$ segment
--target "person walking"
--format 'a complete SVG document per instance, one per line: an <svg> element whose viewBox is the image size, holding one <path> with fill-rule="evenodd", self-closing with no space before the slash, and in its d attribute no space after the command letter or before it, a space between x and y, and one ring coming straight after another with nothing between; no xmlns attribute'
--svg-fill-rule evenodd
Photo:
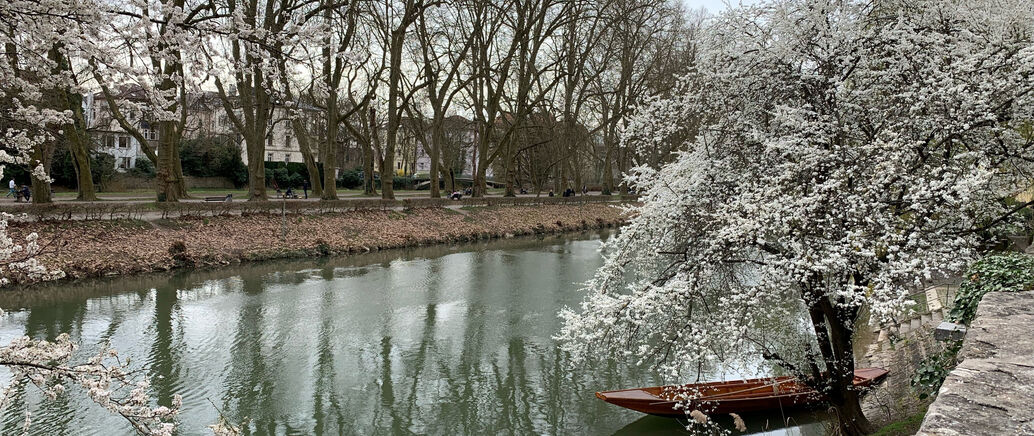
<svg viewBox="0 0 1034 436"><path fill-rule="evenodd" d="M10 197L15 196L16 198L16 184L14 179L12 176L12 178L9 182L9 191L5 197Z"/></svg>
<svg viewBox="0 0 1034 436"><path fill-rule="evenodd" d="M310 186L310 184L308 180L305 180L303 183L303 188L304 198L308 200L308 196L307 192Z"/></svg>

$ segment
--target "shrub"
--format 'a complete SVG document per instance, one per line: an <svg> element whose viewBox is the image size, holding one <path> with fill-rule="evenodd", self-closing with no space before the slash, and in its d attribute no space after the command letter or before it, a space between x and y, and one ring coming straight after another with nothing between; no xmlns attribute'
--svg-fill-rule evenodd
<svg viewBox="0 0 1034 436"><path fill-rule="evenodd" d="M185 175L200 177L224 177L231 181L237 188L247 183L247 167L242 160L240 147L231 138L224 136L211 136L181 141L180 146L180 152L181 164Z"/></svg>
<svg viewBox="0 0 1034 436"><path fill-rule="evenodd" d="M354 169L342 171L337 178L337 186L346 189L356 189L363 186L363 174L361 168L354 168Z"/></svg>
<svg viewBox="0 0 1034 436"><path fill-rule="evenodd" d="M410 176L397 176L392 179L393 189L399 190L406 189L411 189L415 186L414 179Z"/></svg>
<svg viewBox="0 0 1034 436"><path fill-rule="evenodd" d="M147 178L149 179L155 177L156 171L152 162L146 158L137 158L135 164L135 166L127 171L127 174L137 177Z"/></svg>
<svg viewBox="0 0 1034 436"><path fill-rule="evenodd" d="M965 279L956 295L947 319L952 322L970 324L975 316L977 308L983 296L989 292L1014 292L1034 289L1034 257L1019 253L1005 253L988 256L976 262L967 269ZM957 365L957 354L962 345L962 340L948 342L942 350L927 357L918 366L910 382L912 387L922 399L937 392L948 374Z"/></svg>
<svg viewBox="0 0 1034 436"><path fill-rule="evenodd" d="M959 323L969 324L975 316L978 304L985 293L998 291L1013 292L1034 289L1034 257L1019 253L1008 253L988 256L971 265L966 274L967 279L962 283L956 295L948 317L949 321Z"/></svg>
<svg viewBox="0 0 1034 436"><path fill-rule="evenodd" d="M919 399L924 399L938 391L948 374L957 364L957 353L961 349L962 341L957 339L956 341L949 341L941 351L930 355L920 362L914 373L910 381L911 388L918 394Z"/></svg>
<svg viewBox="0 0 1034 436"><path fill-rule="evenodd" d="M78 185L77 177L72 155L66 145L62 143L56 148L50 175L55 186L59 186L76 189ZM100 190L111 181L115 174L115 158L105 153L90 152L91 175L97 189ZM10 165L5 170L5 177L14 177L18 184L29 184L29 175L26 169L20 166Z"/></svg>

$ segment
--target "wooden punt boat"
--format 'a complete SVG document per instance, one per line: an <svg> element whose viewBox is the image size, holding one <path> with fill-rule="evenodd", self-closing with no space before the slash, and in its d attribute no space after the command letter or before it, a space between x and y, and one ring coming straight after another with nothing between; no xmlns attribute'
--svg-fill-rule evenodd
<svg viewBox="0 0 1034 436"><path fill-rule="evenodd" d="M681 398L694 398L687 403L688 410L699 410L706 414L720 414L813 408L820 403L821 397L815 390L791 376L690 384L679 386L661 386L598 392L596 396L606 402L647 414L670 417L685 417L685 408L674 408ZM881 368L856 369L853 382L856 387L868 387L880 381L889 373Z"/></svg>

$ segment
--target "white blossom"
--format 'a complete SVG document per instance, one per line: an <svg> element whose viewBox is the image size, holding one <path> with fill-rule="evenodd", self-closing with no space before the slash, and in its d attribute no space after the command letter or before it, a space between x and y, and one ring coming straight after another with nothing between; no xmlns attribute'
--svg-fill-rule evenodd
<svg viewBox="0 0 1034 436"><path fill-rule="evenodd" d="M797 374L811 375L811 362L824 370L849 368L850 350L830 354L815 341L827 321L850 334L862 308L877 321L900 314L910 293L924 280L958 271L973 259L984 236L1007 223L1018 208L1006 199L1029 184L1034 140L1030 128L1034 106L1034 53L1031 3L1026 1L940 0L900 0L877 2L850 0L784 0L733 9L712 21L702 40L697 70L680 80L680 87L671 97L649 99L624 130L625 147L650 147L667 143L683 151L663 168L634 168L625 178L642 196L629 225L605 244L605 263L586 287L589 294L580 307L562 310L564 325L558 337L575 361L615 357L650 364L675 381L699 368L758 373L757 358L762 356ZM826 321L812 325L809 309Z"/></svg>

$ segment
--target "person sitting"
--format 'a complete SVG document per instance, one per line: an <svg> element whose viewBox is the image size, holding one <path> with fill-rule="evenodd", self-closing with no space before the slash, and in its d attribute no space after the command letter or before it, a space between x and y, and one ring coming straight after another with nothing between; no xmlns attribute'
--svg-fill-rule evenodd
<svg viewBox="0 0 1034 436"><path fill-rule="evenodd" d="M281 190L282 189L277 188L276 191L276 198L282 198L283 194Z"/></svg>
<svg viewBox="0 0 1034 436"><path fill-rule="evenodd" d="M24 198L26 202L29 202L31 198L31 192L28 186L23 184L21 194L23 198Z"/></svg>
<svg viewBox="0 0 1034 436"><path fill-rule="evenodd" d="M470 187L468 187L463 191L464 195L470 196L471 194L472 196L472 188Z"/></svg>
<svg viewBox="0 0 1034 436"><path fill-rule="evenodd" d="M460 191L455 191L448 197L452 200L460 200L462 197L462 193L458 192Z"/></svg>
<svg viewBox="0 0 1034 436"><path fill-rule="evenodd" d="M289 187L285 193L285 198L297 198L297 197L294 193L293 189Z"/></svg>
<svg viewBox="0 0 1034 436"><path fill-rule="evenodd" d="M554 195L555 195L553 190L551 188L548 193L549 198L550 197L554 197Z"/></svg>

